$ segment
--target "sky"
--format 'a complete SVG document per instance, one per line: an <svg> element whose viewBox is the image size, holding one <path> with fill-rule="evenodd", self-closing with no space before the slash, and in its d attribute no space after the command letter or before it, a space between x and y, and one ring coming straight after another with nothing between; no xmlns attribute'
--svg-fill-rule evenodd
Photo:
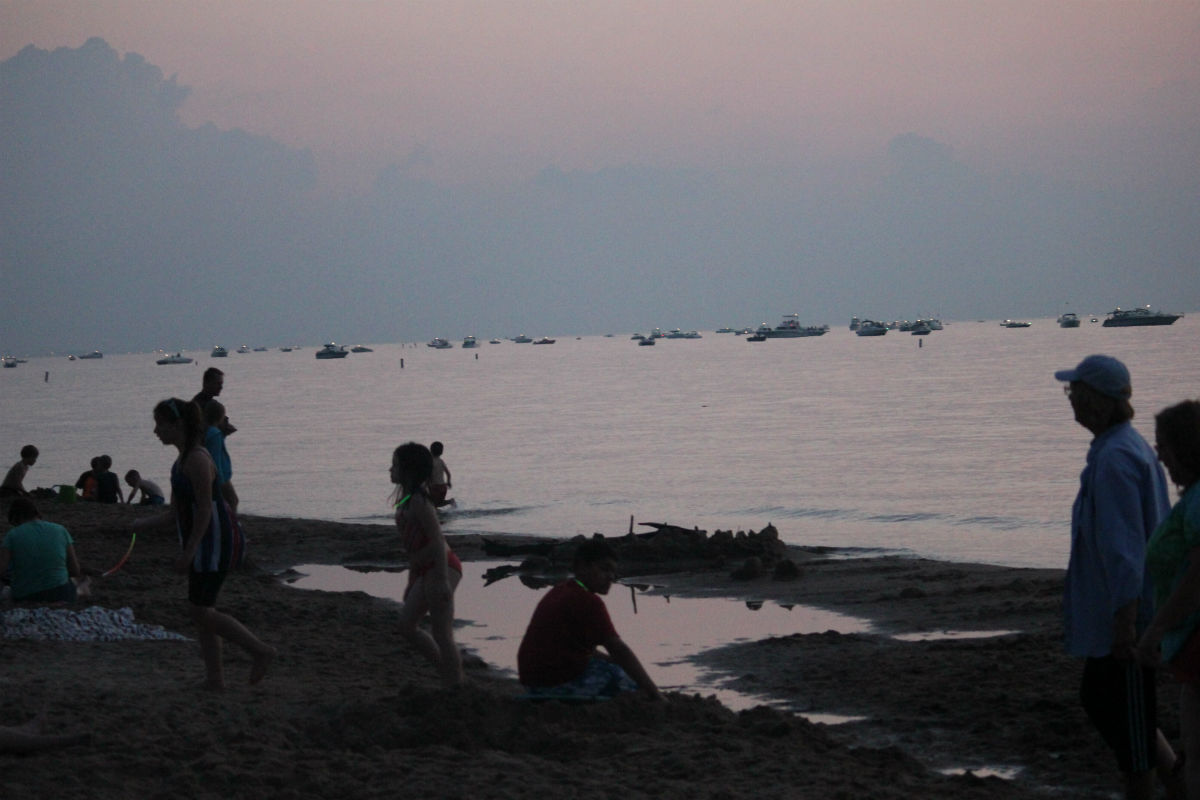
<svg viewBox="0 0 1200 800"><path fill-rule="evenodd" d="M988 0L553 2L419 2L0 0L0 271L0 350L200 348L214 342L414 341L439 336L560 335L755 324L797 311L806 324L843 324L853 315L892 319L934 314L950 319L1042 317L1147 304L1182 312L1200 308L1200 3Z"/></svg>

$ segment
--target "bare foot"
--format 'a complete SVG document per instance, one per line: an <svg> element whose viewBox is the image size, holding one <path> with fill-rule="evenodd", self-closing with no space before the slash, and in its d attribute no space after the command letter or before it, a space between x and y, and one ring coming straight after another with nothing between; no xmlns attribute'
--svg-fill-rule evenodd
<svg viewBox="0 0 1200 800"><path fill-rule="evenodd" d="M249 678L249 685L255 685L262 681L266 675L277 651L273 648L269 648L266 652L255 655Z"/></svg>

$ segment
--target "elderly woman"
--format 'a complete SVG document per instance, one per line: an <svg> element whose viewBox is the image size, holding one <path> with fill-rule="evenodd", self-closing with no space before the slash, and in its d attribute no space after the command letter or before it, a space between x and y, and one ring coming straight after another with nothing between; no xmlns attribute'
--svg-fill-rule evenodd
<svg viewBox="0 0 1200 800"><path fill-rule="evenodd" d="M89 580L82 577L71 536L63 526L42 520L35 503L27 496L13 499L8 515L9 523L14 526L6 535L0 545L0 575L11 567L12 600L16 601L69 602L88 594Z"/></svg>

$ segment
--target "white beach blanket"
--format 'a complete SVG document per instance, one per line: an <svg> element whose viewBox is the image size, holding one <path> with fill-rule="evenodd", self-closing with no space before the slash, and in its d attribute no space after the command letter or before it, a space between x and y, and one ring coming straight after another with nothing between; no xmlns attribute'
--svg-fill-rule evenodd
<svg viewBox="0 0 1200 800"><path fill-rule="evenodd" d="M168 631L160 626L135 623L132 608L111 609L92 606L78 611L67 609L39 607L13 609L0 614L0 630L4 638L50 641L180 640L187 641L188 637Z"/></svg>

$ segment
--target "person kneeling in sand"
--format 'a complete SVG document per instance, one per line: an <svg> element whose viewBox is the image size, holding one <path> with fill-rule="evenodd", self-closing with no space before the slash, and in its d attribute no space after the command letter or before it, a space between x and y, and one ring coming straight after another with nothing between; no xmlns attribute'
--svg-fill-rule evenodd
<svg viewBox="0 0 1200 800"><path fill-rule="evenodd" d="M0 575L11 567L12 599L16 602L70 602L90 594L90 580L82 576L70 534L63 526L42 520L36 504L29 497L19 497L14 499L8 513L8 521L12 526L0 545Z"/></svg>
<svg viewBox="0 0 1200 800"><path fill-rule="evenodd" d="M605 541L594 539L583 543L576 549L573 565L574 578L556 586L538 603L518 650L519 679L533 697L585 699L610 698L622 692L640 690L649 698L662 699L659 691L632 650L618 635L600 595L607 594L616 576L615 554ZM608 655L599 654L596 647L603 647Z"/></svg>

